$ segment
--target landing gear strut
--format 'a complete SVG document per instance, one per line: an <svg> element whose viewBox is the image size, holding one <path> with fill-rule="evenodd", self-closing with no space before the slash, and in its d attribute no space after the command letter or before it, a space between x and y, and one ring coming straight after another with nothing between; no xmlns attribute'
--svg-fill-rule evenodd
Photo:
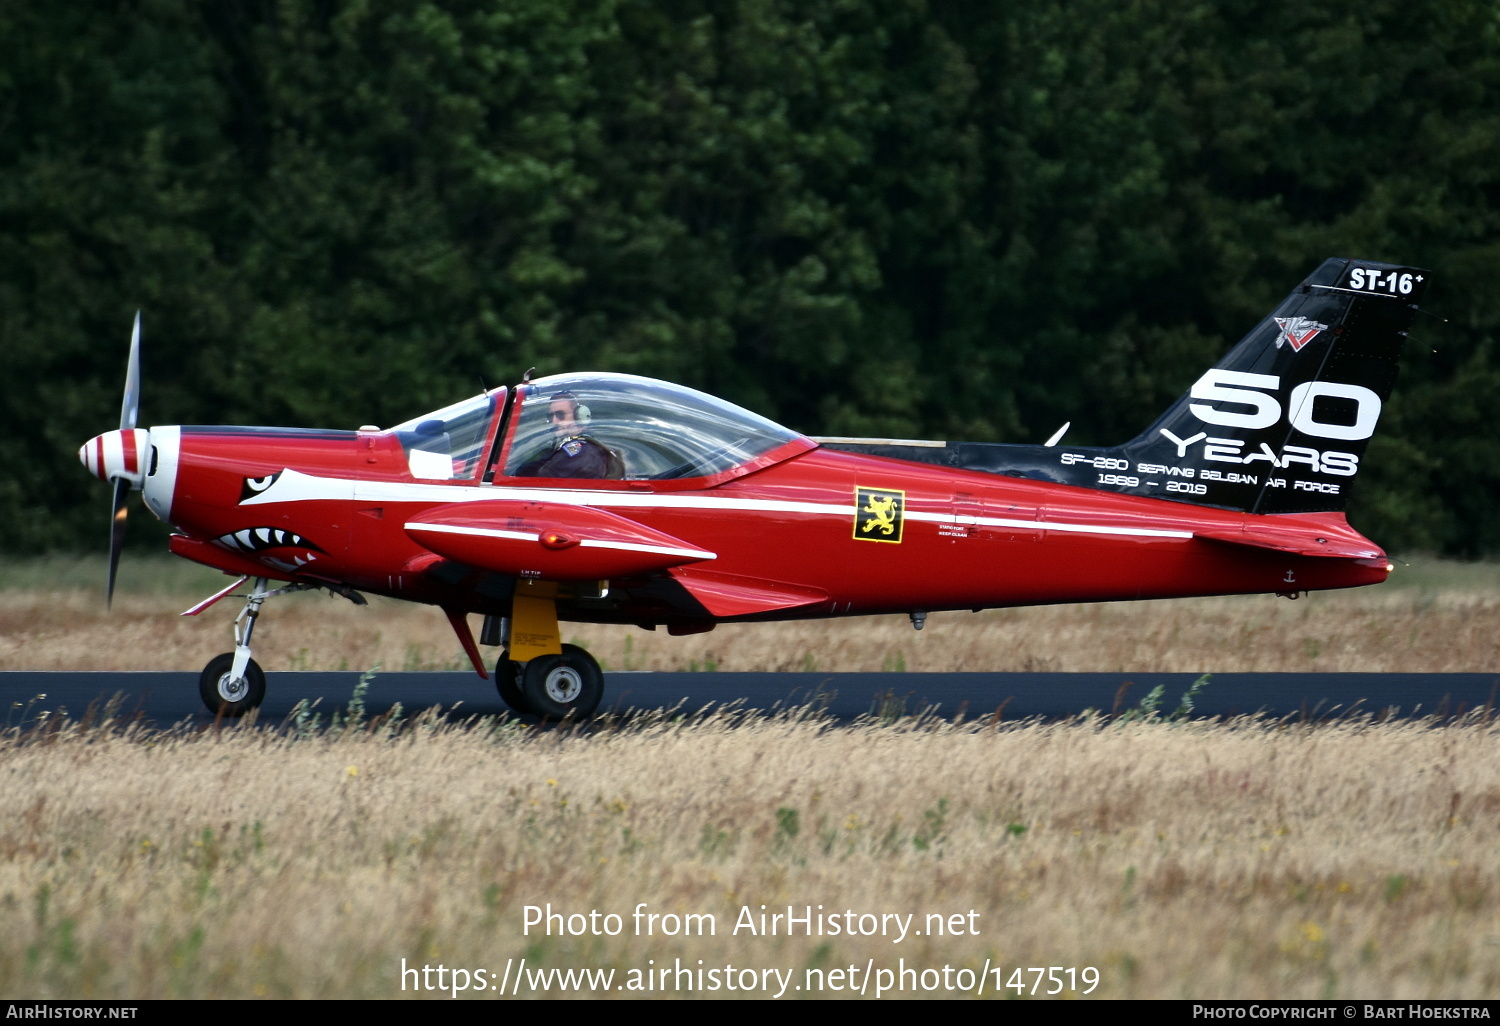
<svg viewBox="0 0 1500 1026"><path fill-rule="evenodd" d="M200 676L200 694L210 712L217 716L237 718L258 707L265 698L265 676L263 670L251 657L250 640L262 605L269 597L308 589L313 585L295 583L269 591L267 578L256 578L244 608L234 622L235 651L217 656L208 663Z"/></svg>
<svg viewBox="0 0 1500 1026"><path fill-rule="evenodd" d="M511 659L511 618L487 619L483 637L486 643L504 645L495 667L495 679L499 695L508 707L518 713L558 720L570 717L575 720L587 719L596 710L603 696L604 684L603 672L598 663L584 648L570 644L559 644L560 653L534 655L524 663Z"/></svg>

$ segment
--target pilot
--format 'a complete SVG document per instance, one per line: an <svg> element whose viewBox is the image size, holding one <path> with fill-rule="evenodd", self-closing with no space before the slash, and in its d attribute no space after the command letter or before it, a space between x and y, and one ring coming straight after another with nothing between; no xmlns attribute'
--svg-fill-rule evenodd
<svg viewBox="0 0 1500 1026"><path fill-rule="evenodd" d="M528 477L606 479L620 479L624 477L624 464L620 455L584 433L589 419L588 407L584 406L569 392L559 392L550 399L547 415L553 436L553 447L541 455L522 464L516 472L517 476Z"/></svg>

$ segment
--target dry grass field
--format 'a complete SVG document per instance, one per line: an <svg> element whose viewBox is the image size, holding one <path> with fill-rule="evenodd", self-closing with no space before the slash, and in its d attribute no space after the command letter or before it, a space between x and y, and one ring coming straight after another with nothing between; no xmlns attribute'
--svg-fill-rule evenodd
<svg viewBox="0 0 1500 1026"><path fill-rule="evenodd" d="M1264 722L952 723L905 719L834 727L815 718L728 711L690 719L656 716L581 730L540 730L509 721L255 726L158 732L74 722L0 740L0 997L444 997L504 997L604 991L615 996L816 996L938 996L1057 989L1094 998L1500 998L1500 765L1493 722L1301 725ZM1419 563L1400 585L1295 601L1253 598L935 615L921 635L899 620L748 626L687 638L578 626L575 634L613 668L1095 670L1495 670L1500 570ZM109 618L100 609L97 562L0 567L0 668L194 668L227 646L232 604L185 622L174 614L216 584L175 569L128 582ZM255 639L266 668L457 665L456 647L435 611L297 595L272 604ZM760 935L763 912L813 916L814 933ZM566 918L526 929L527 907L548 907ZM588 969L614 974L569 982L550 973Z"/></svg>
<svg viewBox="0 0 1500 1026"><path fill-rule="evenodd" d="M1500 770L1494 725L1189 723L1005 725L904 722L831 727L816 721L722 714L688 722L659 718L585 733L544 732L505 723L332 731L308 736L256 727L147 735L77 727L0 742L0 995L35 997L448 997L458 978L490 997L560 994L553 970L610 970L607 993L729 997L728 981L758 996L807 997L815 986L905 987L885 996L958 996L1036 980L1015 968L1074 969L1056 980L1094 998L1412 998L1500 996ZM760 935L761 910L812 914L826 934ZM833 916L857 935L826 935ZM546 906L564 918L545 934Z"/></svg>

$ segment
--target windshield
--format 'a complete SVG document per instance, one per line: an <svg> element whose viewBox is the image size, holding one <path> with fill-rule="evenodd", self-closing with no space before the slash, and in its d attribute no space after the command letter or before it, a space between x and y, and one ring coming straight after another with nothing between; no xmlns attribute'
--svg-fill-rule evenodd
<svg viewBox="0 0 1500 1026"><path fill-rule="evenodd" d="M522 386L519 422L505 467L506 476L654 480L670 480L711 476L742 467L803 436L730 403L685 387L631 375L597 373L553 376Z"/></svg>
<svg viewBox="0 0 1500 1026"><path fill-rule="evenodd" d="M477 475L482 463L494 418L504 403L505 389L471 398L399 425L392 429L406 453L411 474L419 480L471 479Z"/></svg>

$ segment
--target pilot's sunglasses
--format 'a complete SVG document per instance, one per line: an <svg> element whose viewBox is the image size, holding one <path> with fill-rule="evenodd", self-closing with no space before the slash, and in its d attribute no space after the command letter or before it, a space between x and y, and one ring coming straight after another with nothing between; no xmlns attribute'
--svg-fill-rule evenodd
<svg viewBox="0 0 1500 1026"><path fill-rule="evenodd" d="M560 421L573 419L573 415L571 411L549 411L546 418L550 421Z"/></svg>

